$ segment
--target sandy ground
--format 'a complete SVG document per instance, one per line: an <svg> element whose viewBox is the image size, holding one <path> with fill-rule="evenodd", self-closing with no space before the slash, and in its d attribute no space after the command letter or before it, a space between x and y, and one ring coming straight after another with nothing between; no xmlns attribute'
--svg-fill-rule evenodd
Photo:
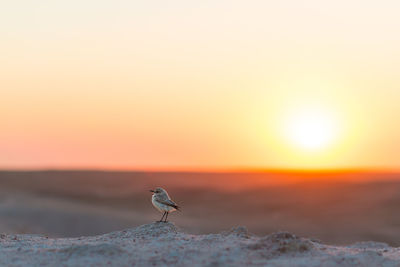
<svg viewBox="0 0 400 267"><path fill-rule="evenodd" d="M400 266L400 249L391 247L384 243L372 242L357 243L349 246L335 246L325 245L316 240L301 238L287 232L278 232L262 237L252 235L243 227L238 227L218 234L196 235L185 233L180 230L172 223L160 223L156 222L138 227L91 237L67 238L60 238L54 239L43 236L29 235L17 235L1 234L0 239L0 266L7 266L305 266L309 267L316 266Z"/></svg>

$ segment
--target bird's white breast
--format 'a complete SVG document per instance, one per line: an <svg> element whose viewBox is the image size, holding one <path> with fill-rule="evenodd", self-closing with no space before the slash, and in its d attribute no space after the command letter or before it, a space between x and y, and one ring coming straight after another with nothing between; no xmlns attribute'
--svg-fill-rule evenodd
<svg viewBox="0 0 400 267"><path fill-rule="evenodd" d="M162 212L169 211L167 212L175 211L175 208L171 207L172 206L165 205L156 201L155 195L153 195L152 198L152 203L155 208L161 212Z"/></svg>

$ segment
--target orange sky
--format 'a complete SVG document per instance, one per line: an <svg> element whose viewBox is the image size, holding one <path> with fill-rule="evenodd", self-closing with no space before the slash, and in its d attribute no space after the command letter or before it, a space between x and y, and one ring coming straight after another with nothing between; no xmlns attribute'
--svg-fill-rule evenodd
<svg viewBox="0 0 400 267"><path fill-rule="evenodd" d="M400 36L399 1L161 1L49 1L7 1L0 10L0 123L0 168L197 169L284 168L381 168L400 169ZM328 126L329 140L316 149L305 149L296 135L304 130L304 135L315 132L295 127L307 124L316 113ZM304 122L298 114L306 114Z"/></svg>

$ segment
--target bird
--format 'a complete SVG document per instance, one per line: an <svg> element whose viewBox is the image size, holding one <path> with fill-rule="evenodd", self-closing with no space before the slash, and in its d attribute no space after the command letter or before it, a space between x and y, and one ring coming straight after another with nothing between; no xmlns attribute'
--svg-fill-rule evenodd
<svg viewBox="0 0 400 267"><path fill-rule="evenodd" d="M154 193L152 195L152 203L155 208L161 212L163 212L163 214L159 222L163 222L167 222L167 218L169 213L177 210L180 211L180 207L178 207L176 203L172 201L167 192L165 189L159 187L154 190L150 190L150 192ZM164 215L165 217L164 221L163 221Z"/></svg>

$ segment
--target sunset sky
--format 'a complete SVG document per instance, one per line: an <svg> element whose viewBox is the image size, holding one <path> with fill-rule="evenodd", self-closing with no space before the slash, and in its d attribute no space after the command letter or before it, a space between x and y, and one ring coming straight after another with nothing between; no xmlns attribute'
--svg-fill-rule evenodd
<svg viewBox="0 0 400 267"><path fill-rule="evenodd" d="M361 168L400 169L400 1L319 1L214 1L100 1L17 0L0 3L0 169L77 168L166 170L204 170L258 168L310 169L317 168Z"/></svg>

